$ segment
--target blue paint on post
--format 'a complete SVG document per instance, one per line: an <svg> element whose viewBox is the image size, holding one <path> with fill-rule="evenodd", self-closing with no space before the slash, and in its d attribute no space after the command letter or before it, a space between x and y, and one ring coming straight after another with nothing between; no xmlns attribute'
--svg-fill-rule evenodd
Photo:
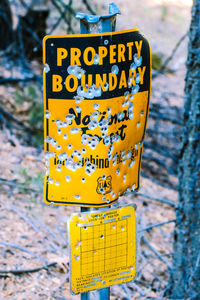
<svg viewBox="0 0 200 300"><path fill-rule="evenodd" d="M87 293L81 293L81 300L90 300L90 296L88 291Z"/></svg>
<svg viewBox="0 0 200 300"><path fill-rule="evenodd" d="M100 16L84 14L85 13L78 13L76 14L76 18L80 20L80 33L82 34L95 33L110 32L115 31L116 21L116 15L121 13L120 12L120 11L114 2L109 5L109 14Z"/></svg>

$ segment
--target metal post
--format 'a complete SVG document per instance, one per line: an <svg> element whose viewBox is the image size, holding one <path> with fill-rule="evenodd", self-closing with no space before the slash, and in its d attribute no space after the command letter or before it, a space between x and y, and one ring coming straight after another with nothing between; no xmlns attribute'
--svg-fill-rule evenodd
<svg viewBox="0 0 200 300"><path fill-rule="evenodd" d="M88 291L87 293L81 293L81 300L90 300L90 296Z"/></svg>
<svg viewBox="0 0 200 300"><path fill-rule="evenodd" d="M111 32L115 31L116 25L116 14L120 14L120 10L118 8L115 4L116 3L112 3L110 4L109 5L109 14L107 15L100 16L90 15L82 13L77 13L76 18L81 20L80 21L80 34L96 33ZM96 291L95 299L98 300L109 300L110 298L110 288L104 288ZM90 292L86 292L81 294L81 300L93 300L90 298L91 294ZM82 212L91 210L90 209L90 208L81 207Z"/></svg>

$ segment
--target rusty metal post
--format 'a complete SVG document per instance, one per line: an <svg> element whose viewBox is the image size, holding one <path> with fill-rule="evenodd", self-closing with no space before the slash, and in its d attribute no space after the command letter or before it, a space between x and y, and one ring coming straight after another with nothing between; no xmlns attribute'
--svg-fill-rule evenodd
<svg viewBox="0 0 200 300"><path fill-rule="evenodd" d="M90 15L82 13L78 13L76 14L76 18L80 20L80 33L83 34L96 33L111 32L115 31L116 25L116 14L120 14L120 10L118 8L115 3L111 3L110 5L109 3L109 14L107 15L95 16L97 15ZM105 288L98 290L96 290L95 299L96 300L109 300L110 298L110 288L108 287L109 288ZM81 300L92 300L90 296L91 296L91 292L81 293ZM81 207L81 211L88 211L91 209L89 208Z"/></svg>

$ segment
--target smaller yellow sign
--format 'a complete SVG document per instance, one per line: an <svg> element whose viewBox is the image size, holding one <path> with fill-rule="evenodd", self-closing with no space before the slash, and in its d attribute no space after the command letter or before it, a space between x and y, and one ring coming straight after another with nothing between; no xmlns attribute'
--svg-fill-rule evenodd
<svg viewBox="0 0 200 300"><path fill-rule="evenodd" d="M119 284L131 281L135 277L136 271L136 230L135 205L128 205L123 207L119 207L114 209L102 209L97 211L81 213L72 215L68 223L69 228L70 246L70 289L72 294L76 294L111 286L115 284Z"/></svg>

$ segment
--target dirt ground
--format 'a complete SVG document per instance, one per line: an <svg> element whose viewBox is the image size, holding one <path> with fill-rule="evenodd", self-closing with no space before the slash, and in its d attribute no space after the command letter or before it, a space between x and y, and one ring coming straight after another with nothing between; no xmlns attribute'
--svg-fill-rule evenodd
<svg viewBox="0 0 200 300"><path fill-rule="evenodd" d="M73 207L58 206L54 207L45 205L42 200L43 186L44 162L43 147L32 147L22 144L15 134L5 127L0 130L0 281L0 300L38 300L57 299L62 300L79 299L81 296L72 296L69 291L69 247L67 231L67 218L72 212L79 211L79 208ZM119 199L119 203L136 203L140 245L138 257L138 274L135 281L131 283L111 287L111 299L164 299L163 294L168 281L173 250L174 206L177 200L177 190L160 184L152 178L141 177L141 188L137 197L130 196ZM178 1L146 0L142 1L118 0L115 2L121 10L121 14L118 18L117 29L124 29L137 27L150 41L153 53L160 53L164 60L168 57L179 39L185 34L189 27L190 17L191 1L183 0ZM187 51L187 39L185 39L177 51L169 66L174 72L159 76L152 81L152 103L165 103L163 95L168 95L168 104L179 107L183 106L185 66ZM13 105L13 93L16 87L0 86L0 102L11 110L15 109ZM150 229L146 229L148 225L168 221L172 219L172 223ZM100 12L107 13L107 0L97 5ZM174 176L167 175L176 186L178 179ZM165 199L164 204L158 199ZM8 273L2 272L7 269Z"/></svg>

